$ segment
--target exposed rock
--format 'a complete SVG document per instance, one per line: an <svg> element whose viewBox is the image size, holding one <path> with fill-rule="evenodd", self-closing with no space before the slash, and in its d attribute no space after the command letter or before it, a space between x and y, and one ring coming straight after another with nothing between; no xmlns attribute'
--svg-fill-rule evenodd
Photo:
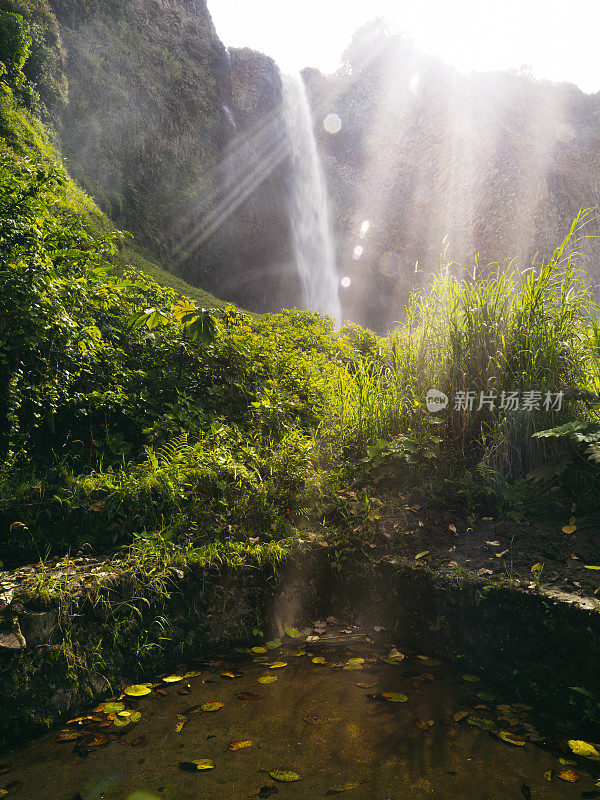
<svg viewBox="0 0 600 800"><path fill-rule="evenodd" d="M20 621L24 633L30 645L34 646L48 641L56 627L57 623L58 613L56 609L52 609L45 611L25 611L20 617Z"/></svg>
<svg viewBox="0 0 600 800"><path fill-rule="evenodd" d="M0 652L5 651L3 652L19 651L26 647L26 641L20 629L18 618L14 617L12 621L11 629L0 631Z"/></svg>

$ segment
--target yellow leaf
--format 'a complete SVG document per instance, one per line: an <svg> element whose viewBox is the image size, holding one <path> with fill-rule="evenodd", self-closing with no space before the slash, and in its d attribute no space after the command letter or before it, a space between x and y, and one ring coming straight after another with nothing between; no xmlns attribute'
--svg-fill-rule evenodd
<svg viewBox="0 0 600 800"><path fill-rule="evenodd" d="M284 782L290 782L294 781L301 780L301 776L297 773L292 771L279 770L275 770L269 772L270 777L277 781Z"/></svg>
<svg viewBox="0 0 600 800"><path fill-rule="evenodd" d="M277 680L277 676L273 675L266 675L258 678L258 682L262 684L267 684L275 682Z"/></svg>
<svg viewBox="0 0 600 800"><path fill-rule="evenodd" d="M570 534L574 533L577 529L576 525L570 524L568 525L567 525L562 528L562 532L566 534Z"/></svg>
<svg viewBox="0 0 600 800"><path fill-rule="evenodd" d="M323 657L318 656L320 657L313 657L312 660L313 663L321 665L326 663L326 659Z"/></svg>
<svg viewBox="0 0 600 800"><path fill-rule="evenodd" d="M178 715L178 721L175 727L175 732L180 733L189 720L189 718L182 715Z"/></svg>
<svg viewBox="0 0 600 800"><path fill-rule="evenodd" d="M267 648L262 646L256 646L251 648L252 652L255 653L260 654L267 653Z"/></svg>
<svg viewBox="0 0 600 800"><path fill-rule="evenodd" d="M147 695L151 692L151 688L145 684L140 684L138 685L132 685L126 688L125 688L124 692L126 695L135 697Z"/></svg>
<svg viewBox="0 0 600 800"><path fill-rule="evenodd" d="M574 754L594 760L600 760L600 753L596 746L581 740L568 740L568 744Z"/></svg>
<svg viewBox="0 0 600 800"><path fill-rule="evenodd" d="M385 692L387 693L382 693L382 697L388 701L396 703L401 703L405 702L409 699L405 694L392 692Z"/></svg>
<svg viewBox="0 0 600 800"><path fill-rule="evenodd" d="M268 667L271 669L275 669L282 668L287 666L287 662L275 662Z"/></svg>
<svg viewBox="0 0 600 800"><path fill-rule="evenodd" d="M162 680L165 683L174 683L183 680L183 676L175 675L168 675L170 676L163 677Z"/></svg>
<svg viewBox="0 0 600 800"><path fill-rule="evenodd" d="M285 633L291 638L298 638L302 635L301 634L296 628L289 626L285 628Z"/></svg>
<svg viewBox="0 0 600 800"><path fill-rule="evenodd" d="M228 750L235 751L247 748L252 746L252 740L237 740L229 743Z"/></svg>
<svg viewBox="0 0 600 800"><path fill-rule="evenodd" d="M515 746L525 746L525 738L521 737L506 731L500 731L498 734L499 738L508 743Z"/></svg>
<svg viewBox="0 0 600 800"><path fill-rule="evenodd" d="M208 702L201 705L202 711L207 712L214 712L218 710L223 707L224 707L224 703L217 701L211 701L213 702Z"/></svg>
<svg viewBox="0 0 600 800"><path fill-rule="evenodd" d="M456 712L453 716L453 720L458 723L459 722L464 719L469 715L468 711L461 710L461 711Z"/></svg>

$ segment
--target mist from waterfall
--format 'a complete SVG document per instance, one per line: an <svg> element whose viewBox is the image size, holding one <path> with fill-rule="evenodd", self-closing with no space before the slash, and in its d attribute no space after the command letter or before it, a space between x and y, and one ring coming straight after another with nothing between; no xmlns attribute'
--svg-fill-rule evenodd
<svg viewBox="0 0 600 800"><path fill-rule="evenodd" d="M332 316L337 324L341 324L341 309L338 293L338 281L335 265L335 252L329 214L327 191L318 153L311 114L304 84L299 74L283 76L283 111L287 135L293 182L290 209L290 216L294 256L303 291L303 305L307 308Z"/></svg>

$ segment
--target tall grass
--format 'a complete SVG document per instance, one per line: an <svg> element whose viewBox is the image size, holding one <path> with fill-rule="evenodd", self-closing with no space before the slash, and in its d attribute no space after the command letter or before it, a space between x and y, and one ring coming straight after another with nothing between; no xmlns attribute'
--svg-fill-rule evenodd
<svg viewBox="0 0 600 800"><path fill-rule="evenodd" d="M576 237L587 214L582 212L548 262L523 273L514 270L481 279L459 280L447 268L433 278L428 288L410 297L406 321L382 341L379 358L348 368L339 376L327 423L336 429L340 446L363 450L375 441L409 433L421 435L433 416L424 409L427 390L436 388L449 396L449 406L437 416L442 423L438 429L445 451L467 466L482 462L512 477L523 475L548 455L549 442L531 438L535 431L554 426L580 409L575 398L578 390L600 388L600 326L594 321L595 301L585 273L577 267ZM499 409L502 394L531 392L541 392L541 410ZM566 392L561 410L543 407L546 393ZM457 392L474 392L473 408L455 407ZM480 393L495 397L494 407L480 401Z"/></svg>

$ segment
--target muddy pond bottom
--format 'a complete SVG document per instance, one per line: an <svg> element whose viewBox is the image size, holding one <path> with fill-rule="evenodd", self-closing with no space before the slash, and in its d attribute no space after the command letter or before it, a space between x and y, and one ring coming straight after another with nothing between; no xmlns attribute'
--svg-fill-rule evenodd
<svg viewBox="0 0 600 800"><path fill-rule="evenodd" d="M426 655L404 652L399 644L357 641L341 646L337 640L308 645L299 639L269 642L269 646L232 652L193 664L147 683L125 688L125 693L103 703L60 728L3 755L0 796L28 800L240 800L248 798L309 799L338 795L349 800L415 800L419 798L489 800L600 797L600 765L572 753L566 741L578 739L577 730L567 730L543 711L519 702L519 697L497 696L482 675L469 674Z"/></svg>

